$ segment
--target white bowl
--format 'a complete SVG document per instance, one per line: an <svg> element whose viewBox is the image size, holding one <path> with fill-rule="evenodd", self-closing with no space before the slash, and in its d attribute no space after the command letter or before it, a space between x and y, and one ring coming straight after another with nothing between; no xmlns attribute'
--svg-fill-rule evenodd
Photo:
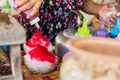
<svg viewBox="0 0 120 80"><path fill-rule="evenodd" d="M116 39L107 38L93 37L91 38L80 38L70 39L67 43L66 45L67 47L71 52L64 60L61 66L60 71L60 80L120 80L120 40Z"/></svg>
<svg viewBox="0 0 120 80"><path fill-rule="evenodd" d="M27 53L24 57L26 66L30 69L30 71L34 72L35 73L41 73L41 74L50 72L51 70L52 72L53 68L54 70L57 65L58 60L57 62L57 56L56 59L55 63L46 62L45 60L45 62L36 60L37 59L31 59L30 55L28 54Z"/></svg>

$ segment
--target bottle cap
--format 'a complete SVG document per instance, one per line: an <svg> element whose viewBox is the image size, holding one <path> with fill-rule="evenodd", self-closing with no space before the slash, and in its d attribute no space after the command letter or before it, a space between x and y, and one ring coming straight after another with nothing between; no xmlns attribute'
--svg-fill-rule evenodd
<svg viewBox="0 0 120 80"><path fill-rule="evenodd" d="M33 25L39 22L41 20L39 19L41 18L37 17L35 18L29 22L31 26L32 25Z"/></svg>
<svg viewBox="0 0 120 80"><path fill-rule="evenodd" d="M77 34L80 36L90 36L90 30L87 26L87 19L85 18L83 18L83 24L81 28L78 28Z"/></svg>
<svg viewBox="0 0 120 80"><path fill-rule="evenodd" d="M104 29L105 23L107 23L103 20L100 22L102 22L101 26L99 30L96 30L96 36L103 37L107 37L108 35L108 31Z"/></svg>
<svg viewBox="0 0 120 80"><path fill-rule="evenodd" d="M103 37L109 36L108 35L108 34L107 30L103 29L100 29L96 31L96 36Z"/></svg>

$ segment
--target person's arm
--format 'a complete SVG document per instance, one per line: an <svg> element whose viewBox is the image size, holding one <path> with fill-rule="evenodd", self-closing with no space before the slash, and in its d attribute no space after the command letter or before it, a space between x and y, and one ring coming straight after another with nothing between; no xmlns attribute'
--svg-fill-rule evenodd
<svg viewBox="0 0 120 80"><path fill-rule="evenodd" d="M99 15L99 11L103 5L95 3L93 0L83 0L83 3L81 9L85 12L89 14L97 15L98 16Z"/></svg>
<svg viewBox="0 0 120 80"><path fill-rule="evenodd" d="M81 7L81 8L85 12L91 14L99 16L101 19L105 20L106 22L110 23L110 22L115 22L115 20L117 18L116 11L113 9L113 5L112 4L97 4L97 3L95 3L93 0L83 0L83 3ZM109 14L110 13L110 14ZM108 14L109 14L109 15Z"/></svg>

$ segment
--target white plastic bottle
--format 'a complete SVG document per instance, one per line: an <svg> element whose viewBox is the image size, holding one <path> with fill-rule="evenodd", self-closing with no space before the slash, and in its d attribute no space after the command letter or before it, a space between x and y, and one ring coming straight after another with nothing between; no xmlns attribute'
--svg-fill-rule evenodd
<svg viewBox="0 0 120 80"><path fill-rule="evenodd" d="M40 15L38 14L31 18L27 19L26 17L28 13L29 14L32 10L32 8L30 9L20 13L22 17L23 16L25 18L26 18L27 22L30 23L31 26L34 25L39 29L39 24L37 23L41 20L40 19L38 16ZM15 0L14 1L15 3Z"/></svg>

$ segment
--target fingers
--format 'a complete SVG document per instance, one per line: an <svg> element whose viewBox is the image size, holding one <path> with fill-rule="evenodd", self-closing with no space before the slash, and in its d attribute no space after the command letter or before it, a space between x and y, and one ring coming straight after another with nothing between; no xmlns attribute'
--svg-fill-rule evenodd
<svg viewBox="0 0 120 80"><path fill-rule="evenodd" d="M24 5L25 1L23 4L24 4L22 7L18 8L19 13L29 9L33 7L35 4L36 3L32 0L30 0L25 4ZM26 0L26 1L27 1L28 0Z"/></svg>
<svg viewBox="0 0 120 80"><path fill-rule="evenodd" d="M16 7L19 7L26 4L29 0L21 0L19 1L18 1L15 3Z"/></svg>
<svg viewBox="0 0 120 80"><path fill-rule="evenodd" d="M112 15L103 19L104 20L108 23L115 23L116 21L117 16L116 15Z"/></svg>
<svg viewBox="0 0 120 80"><path fill-rule="evenodd" d="M106 4L108 8L112 8L113 6L113 4L109 3L107 4Z"/></svg>
<svg viewBox="0 0 120 80"><path fill-rule="evenodd" d="M20 1L24 1L22 0L13 0L15 4L16 8L17 6L17 5Z"/></svg>
<svg viewBox="0 0 120 80"><path fill-rule="evenodd" d="M117 16L115 15L111 15L110 20L110 22L115 23L116 21Z"/></svg>
<svg viewBox="0 0 120 80"><path fill-rule="evenodd" d="M110 22L115 23L115 20L112 18L110 18Z"/></svg>
<svg viewBox="0 0 120 80"><path fill-rule="evenodd" d="M13 0L15 4L20 3L18 2L22 0Z"/></svg>
<svg viewBox="0 0 120 80"><path fill-rule="evenodd" d="M33 17L33 16L38 14L39 13L39 9L41 5L42 1L43 0L37 0L40 2L38 2L34 5L33 9L30 14L27 15L27 18Z"/></svg>
<svg viewBox="0 0 120 80"><path fill-rule="evenodd" d="M41 6L42 0L16 0L15 6L16 5L18 7L18 11L19 13L27 10L31 8L32 8L32 10L27 16L27 18L30 18L38 14L40 6Z"/></svg>
<svg viewBox="0 0 120 80"><path fill-rule="evenodd" d="M108 23L112 23L110 22L115 23L117 16L116 11L112 4L107 4L105 5L101 8L99 15L101 16L99 17L101 17Z"/></svg>

